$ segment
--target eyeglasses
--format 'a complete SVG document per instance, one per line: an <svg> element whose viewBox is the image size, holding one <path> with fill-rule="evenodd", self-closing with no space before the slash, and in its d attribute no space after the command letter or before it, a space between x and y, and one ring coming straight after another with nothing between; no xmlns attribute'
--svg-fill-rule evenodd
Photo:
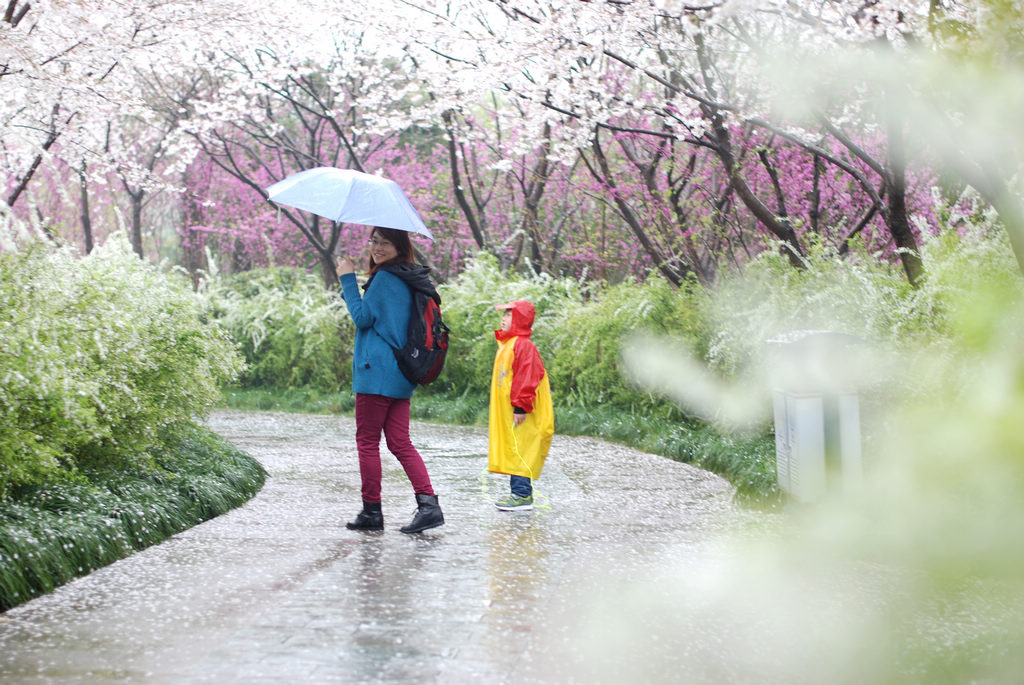
<svg viewBox="0 0 1024 685"><path fill-rule="evenodd" d="M394 245L390 241L384 240L380 240L375 238L368 240L369 244L373 247L388 247Z"/></svg>

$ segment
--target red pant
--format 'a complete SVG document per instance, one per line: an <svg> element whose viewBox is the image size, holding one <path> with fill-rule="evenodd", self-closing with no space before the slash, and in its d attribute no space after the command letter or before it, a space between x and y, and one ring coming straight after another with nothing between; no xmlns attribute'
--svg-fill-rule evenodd
<svg viewBox="0 0 1024 685"><path fill-rule="evenodd" d="M414 494L434 494L428 473L421 456L412 444L409 434L410 400L393 398L377 395L357 393L355 406L356 428L356 438L362 487L362 499L366 502L381 502L382 468L380 454L380 436L383 431L390 452L397 458L414 488Z"/></svg>

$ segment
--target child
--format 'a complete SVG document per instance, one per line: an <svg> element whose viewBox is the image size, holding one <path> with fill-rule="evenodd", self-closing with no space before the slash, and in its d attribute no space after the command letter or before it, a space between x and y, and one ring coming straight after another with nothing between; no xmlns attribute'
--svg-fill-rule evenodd
<svg viewBox="0 0 1024 685"><path fill-rule="evenodd" d="M535 316L534 306L524 299L496 306L495 310L504 311L500 330L495 331L498 346L492 376L489 415L489 459L488 468L489 472L510 474L511 494L495 503L497 508L504 511L533 509L533 480L539 477L549 450L554 430L553 411L548 377L541 357L530 337Z"/></svg>

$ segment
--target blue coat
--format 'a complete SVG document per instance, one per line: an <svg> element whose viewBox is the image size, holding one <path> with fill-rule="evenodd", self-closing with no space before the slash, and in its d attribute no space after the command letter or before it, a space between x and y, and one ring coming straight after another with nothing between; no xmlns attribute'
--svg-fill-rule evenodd
<svg viewBox="0 0 1024 685"><path fill-rule="evenodd" d="M405 378L399 369L392 348L400 348L405 344L411 303L411 294L407 285L398 277L386 271L377 271L363 297L354 274L346 274L339 277L348 310L357 329L353 357L353 392L363 394L373 394L402 399L411 397L416 386Z"/></svg>

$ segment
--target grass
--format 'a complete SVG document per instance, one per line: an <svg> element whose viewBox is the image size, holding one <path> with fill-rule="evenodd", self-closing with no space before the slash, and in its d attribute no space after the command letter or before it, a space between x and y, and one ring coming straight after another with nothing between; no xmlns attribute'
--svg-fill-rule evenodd
<svg viewBox="0 0 1024 685"><path fill-rule="evenodd" d="M559 433L569 435L588 435L619 443L696 466L724 477L737 488L737 494L748 503L773 504L780 498L775 469L775 438L769 433L739 434L724 433L710 425L680 416L654 416L635 410L603 405L598 407L576 406L556 408L556 425Z"/></svg>
<svg viewBox="0 0 1024 685"><path fill-rule="evenodd" d="M738 496L749 504L774 505L780 497L775 470L775 447L773 435L767 433L740 435L723 433L711 426L685 417L672 410L660 417L636 409L602 405L594 407L584 405L560 406L555 404L556 430L559 434L592 436L668 457L721 475L736 487ZM331 393L302 388L283 390L250 389L225 392L225 402L230 408L248 410L269 410L311 413L351 413L354 407L354 396L349 390ZM483 426L487 424L488 400L486 396L468 393L456 395L418 393L411 405L411 418L438 423Z"/></svg>
<svg viewBox="0 0 1024 685"><path fill-rule="evenodd" d="M152 451L144 466L98 468L82 472L80 481L22 487L0 503L0 610L5 610L124 557L244 503L261 488L267 475L260 464L205 428L192 425L168 431L163 447Z"/></svg>

